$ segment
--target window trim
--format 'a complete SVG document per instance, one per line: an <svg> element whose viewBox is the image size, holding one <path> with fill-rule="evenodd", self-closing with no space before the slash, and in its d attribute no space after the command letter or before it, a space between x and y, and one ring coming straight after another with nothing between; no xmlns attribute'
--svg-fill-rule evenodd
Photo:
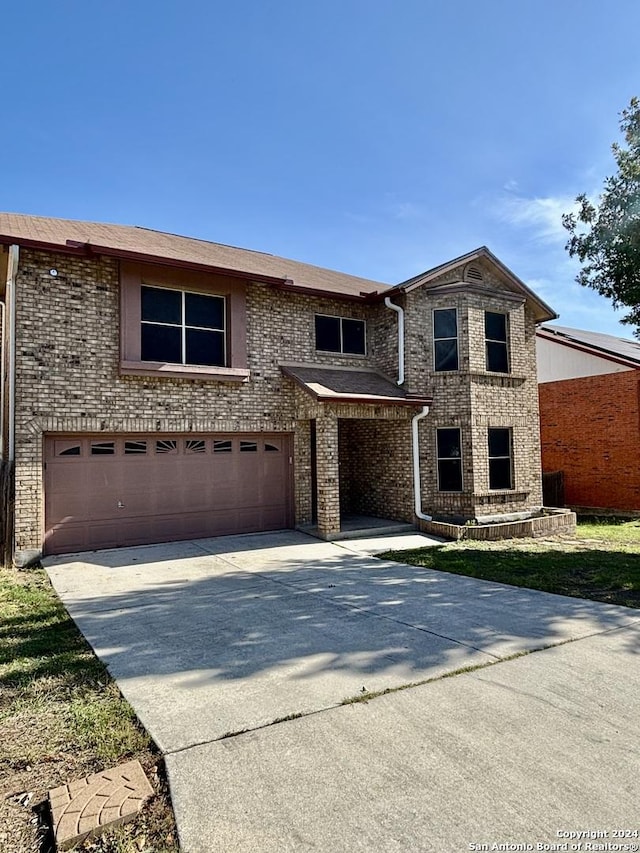
<svg viewBox="0 0 640 853"><path fill-rule="evenodd" d="M181 354L183 361L179 363L171 362L167 364L188 367L226 368L229 358L227 342L227 329L228 325L227 314L227 300L225 296L219 294L198 292L190 289L176 288L165 286L151 285L141 282L141 293L143 288L168 291L181 294L181 324L159 322L141 319L141 328L145 325L158 326L170 328L176 328L180 330L181 344ZM202 365L185 361L186 355L186 332L191 329L218 332L223 334L223 348L225 364L221 365ZM209 297L223 300L223 317L222 328L216 329L210 327L194 326L186 323L186 294Z"/></svg>
<svg viewBox="0 0 640 853"><path fill-rule="evenodd" d="M510 342L510 333L509 312L484 309L483 314L485 349L485 370L490 373L494 373L502 375L507 375L511 373ZM505 341L487 337L486 329L486 318L487 314L492 314L504 316L505 320ZM505 349L507 368L505 371L497 370L489 368L488 345L490 343L503 345Z"/></svg>
<svg viewBox="0 0 640 853"><path fill-rule="evenodd" d="M433 371L439 373L454 373L460 371L460 338L459 315L458 306L442 306L432 309L432 328L433 350ZM452 369L438 369L436 362L436 341L456 340L456 353L457 367ZM435 313L438 311L451 311L452 309L455 313L456 323L456 334L455 338L451 337L445 338L436 338L435 333Z"/></svg>
<svg viewBox="0 0 640 853"><path fill-rule="evenodd" d="M444 494L460 494L464 492L464 470L462 446L462 427L457 425L450 425L436 427L435 436L435 448L436 470L436 483L438 492ZM439 464L442 459L444 461L453 459L457 457L440 457L438 453L438 431L445 430L457 430L459 434L460 444L460 482L461 484L460 489L453 490L443 489L440 486L440 468Z"/></svg>
<svg viewBox="0 0 640 853"><path fill-rule="evenodd" d="M127 261L122 260L120 264L120 351L119 374L125 375L149 376L154 377L162 376L179 378L237 382L246 382L249 378L246 338L246 294L247 286L244 280L216 274ZM225 310L227 366L185 365L169 363L141 361L141 289L143 285L152 287L183 291L204 295L220 296L225 298Z"/></svg>
<svg viewBox="0 0 640 853"><path fill-rule="evenodd" d="M315 351L323 354L338 355L346 357L363 358L367 356L367 323L366 319L354 317L347 317L340 315L333 315L320 312L314 312L314 337ZM317 335L315 322L317 317L323 317L332 319L336 319L340 321L340 344L341 348L339 351L331 350L322 350L317 347ZM364 353L350 353L344 351L343 320L363 323L364 329Z"/></svg>
<svg viewBox="0 0 640 853"><path fill-rule="evenodd" d="M487 454L488 463L487 467L488 479L488 491L492 493L501 492L510 492L515 491L515 477L514 454L513 426L494 426L487 428ZM491 488L491 464L492 460L501 460L504 459L509 459L509 464L510 484L508 488L503 486ZM507 430L509 434L509 456L490 456L490 434L492 430Z"/></svg>

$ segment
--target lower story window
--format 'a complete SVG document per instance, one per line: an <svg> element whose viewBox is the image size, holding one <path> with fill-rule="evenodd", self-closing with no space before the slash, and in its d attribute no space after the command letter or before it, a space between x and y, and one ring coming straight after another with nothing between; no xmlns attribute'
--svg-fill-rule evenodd
<svg viewBox="0 0 640 853"><path fill-rule="evenodd" d="M512 440L512 428L488 428L489 481L489 490L509 490L513 488Z"/></svg>
<svg viewBox="0 0 640 853"><path fill-rule="evenodd" d="M457 492L462 491L462 464L461 441L461 428L438 428L437 433L437 457L438 491Z"/></svg>

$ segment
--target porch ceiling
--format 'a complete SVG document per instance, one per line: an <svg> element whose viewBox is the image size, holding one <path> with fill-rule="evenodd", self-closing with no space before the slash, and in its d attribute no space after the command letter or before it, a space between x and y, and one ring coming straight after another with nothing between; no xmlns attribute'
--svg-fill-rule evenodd
<svg viewBox="0 0 640 853"><path fill-rule="evenodd" d="M418 407L431 404L433 398L422 395L411 395L381 374L371 369L355 369L331 368L308 365L304 366L281 365L282 373L294 381L316 401L331 403L348 403L402 406L414 406Z"/></svg>

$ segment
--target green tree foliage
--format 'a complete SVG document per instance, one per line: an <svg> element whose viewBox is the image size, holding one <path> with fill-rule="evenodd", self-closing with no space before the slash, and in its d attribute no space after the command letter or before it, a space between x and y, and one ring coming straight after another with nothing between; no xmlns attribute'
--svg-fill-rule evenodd
<svg viewBox="0 0 640 853"><path fill-rule="evenodd" d="M620 322L636 325L635 335L640 338L640 101L634 97L621 115L620 125L627 147L614 143L612 149L617 166L617 173L605 179L602 193L597 204L592 203L584 193L577 197L578 211L563 216L563 224L570 236L566 248L570 255L578 258L582 267L576 279L581 285L591 288L612 300L614 308L625 307L631 309Z"/></svg>

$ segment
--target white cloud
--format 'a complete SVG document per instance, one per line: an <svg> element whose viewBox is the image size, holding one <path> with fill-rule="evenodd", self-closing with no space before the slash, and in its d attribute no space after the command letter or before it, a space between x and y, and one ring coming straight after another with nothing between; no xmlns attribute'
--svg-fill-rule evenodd
<svg viewBox="0 0 640 853"><path fill-rule="evenodd" d="M562 215L575 209L575 198L568 196L553 196L529 198L510 192L505 192L491 207L493 214L503 223L519 229L526 229L529 240L548 243L565 243L567 238L567 233L562 224Z"/></svg>

